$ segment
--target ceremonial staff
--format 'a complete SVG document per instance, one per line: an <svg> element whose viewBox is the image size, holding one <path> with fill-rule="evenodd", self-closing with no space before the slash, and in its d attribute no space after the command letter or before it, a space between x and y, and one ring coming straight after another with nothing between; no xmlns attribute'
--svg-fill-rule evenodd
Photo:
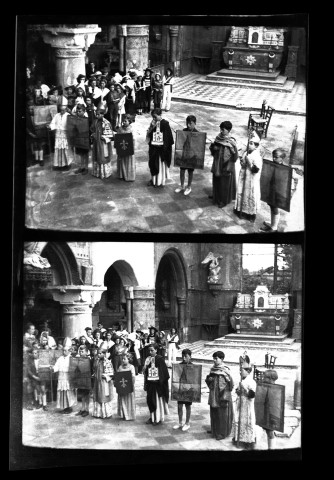
<svg viewBox="0 0 334 480"><path fill-rule="evenodd" d="M242 192L241 196L240 209L240 214L242 213L242 209L244 196L245 187L246 179L246 167L247 165L245 163L245 174L243 180ZM248 132L248 138L246 150L246 157L248 154L249 143L253 129L249 129ZM246 163L246 160L245 161ZM241 167L242 169L242 166Z"/></svg>
<svg viewBox="0 0 334 480"><path fill-rule="evenodd" d="M242 398L241 389L242 391L242 384L241 386L242 379L242 375L241 371L243 363L245 362L250 363L250 360L245 351L243 355L239 357L240 376L239 389L239 407L238 426L237 442L237 446L239 449L240 441L239 442L240 438L241 418Z"/></svg>

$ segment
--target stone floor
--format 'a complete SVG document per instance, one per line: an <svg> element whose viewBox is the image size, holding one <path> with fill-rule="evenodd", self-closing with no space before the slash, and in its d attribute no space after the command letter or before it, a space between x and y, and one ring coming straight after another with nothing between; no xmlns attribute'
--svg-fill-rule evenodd
<svg viewBox="0 0 334 480"><path fill-rule="evenodd" d="M201 403L193 403L190 423L192 427L186 433L172 428L178 421L176 401L169 400L169 415L165 417L165 422L159 426L146 425L145 422L149 416L146 401L146 394L143 390L143 377L140 373L136 378L136 420L126 422L117 416L116 411L117 394L114 392L113 407L113 417L109 419L99 419L88 416L84 418L74 415L80 408L80 404L74 407L72 414L64 415L55 409L55 402L49 405L49 411L37 410L29 411L23 408L23 415L22 442L24 446L51 448L75 449L112 450L159 450L192 451L243 451L232 444L232 435L221 441L214 440L206 431L210 425L209 407L207 402L208 398L208 389L204 380L211 366L203 364L202 369L202 388ZM278 383L286 385L285 419L286 428L284 432L276 437L276 450L301 448L301 428L299 411L293 410L293 386L295 377L294 371L282 369L278 371L279 379ZM267 450L267 443L264 431L257 425L256 430L257 441L255 450ZM233 379L238 382L239 377L237 365L230 365Z"/></svg>
<svg viewBox="0 0 334 480"><path fill-rule="evenodd" d="M205 80L206 76L197 74L191 74L177 79L173 92L174 101L187 101L193 103L208 104L248 110L260 107L264 98L267 100L267 104L274 108L276 113L281 113L299 115L306 115L306 92L305 83L300 82L296 82L291 92L280 92L256 88L246 88L234 87L226 85L210 85L196 82Z"/></svg>
<svg viewBox="0 0 334 480"><path fill-rule="evenodd" d="M125 182L118 179L116 173L116 154L112 160L114 168L112 176L103 180L94 177L90 174L84 176L73 174L76 167L75 156L70 172L53 171L50 157L46 156L44 168L35 164L27 169L26 192L26 226L35 229L86 231L163 233L228 233L233 234L258 232L264 220L270 220L270 208L263 201L254 225L233 215L234 202L221 209L214 206L208 196L212 190L212 176L211 172L212 158L208 147L219 131L219 124L224 120L229 120L233 123L232 135L236 138L240 149L246 149L249 109L260 109L264 97L277 108L272 117L267 136L262 142L262 148L266 158L270 158L273 148L284 147L289 153L292 142L291 134L297 124L299 135L293 163L302 173L295 176L290 212L281 211L279 231L288 232L304 230L304 180L305 104L305 89L302 84L296 84L292 93L277 92L217 86L197 87L193 85L198 76L192 75L178 79L171 110L162 114L170 123L175 138L175 130L184 128L186 115L193 114L197 117L198 130L207 132L207 143L203 170L195 170L191 192L189 196L173 192L179 183L179 168L171 165L170 176L165 187L155 189L146 185L150 177L148 166L148 147L145 141L145 133L151 120L150 114L137 116L133 127L135 140L136 182ZM217 107L214 91L219 93L225 101ZM291 106L293 112L286 110L284 101ZM237 161L237 175L241 165ZM193 88L197 89L194 101Z"/></svg>

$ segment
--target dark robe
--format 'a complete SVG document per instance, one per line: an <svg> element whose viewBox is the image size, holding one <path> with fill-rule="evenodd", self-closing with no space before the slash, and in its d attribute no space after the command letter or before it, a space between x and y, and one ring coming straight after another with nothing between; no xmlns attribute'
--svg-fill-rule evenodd
<svg viewBox="0 0 334 480"><path fill-rule="evenodd" d="M219 368L213 367L210 372L205 381L210 389L208 402L210 406L211 432L213 437L217 439L225 438L232 432L233 412L231 392L233 388L233 380L230 374L229 368L224 365Z"/></svg>
<svg viewBox="0 0 334 480"><path fill-rule="evenodd" d="M158 368L159 380L155 381L147 381L148 372L148 368L145 368L144 379L144 389L147 393L147 403L150 413L155 412L157 408L156 399L156 394L164 399L167 404L169 400L169 384L168 386L169 374L168 369L164 360L160 355L155 355L155 366Z"/></svg>
<svg viewBox="0 0 334 480"><path fill-rule="evenodd" d="M168 121L163 118L160 122L160 130L163 135L163 146L151 145L153 134L156 130L156 127L148 134L150 139L149 148L149 166L150 172L152 176L159 174L159 156L162 162L164 162L169 168L171 164L172 150L172 146L174 143L172 132Z"/></svg>
<svg viewBox="0 0 334 480"><path fill-rule="evenodd" d="M211 170L213 174L213 203L219 206L225 206L235 199L236 195L236 186L235 163L239 156L236 144L234 139L228 136L224 137L222 135L218 135L215 140L210 146L210 150L213 157L213 162Z"/></svg>

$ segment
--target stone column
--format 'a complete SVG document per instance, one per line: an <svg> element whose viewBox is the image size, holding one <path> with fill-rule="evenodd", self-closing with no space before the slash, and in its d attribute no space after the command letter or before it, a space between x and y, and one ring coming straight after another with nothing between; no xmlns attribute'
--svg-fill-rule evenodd
<svg viewBox="0 0 334 480"><path fill-rule="evenodd" d="M222 49L223 41L212 41L212 55L210 65L210 71L213 72L219 70L220 70L221 66L222 53Z"/></svg>
<svg viewBox="0 0 334 480"><path fill-rule="evenodd" d="M292 337L299 341L301 341L302 337L302 310L300 309L294 309L294 324L293 326Z"/></svg>
<svg viewBox="0 0 334 480"><path fill-rule="evenodd" d="M220 337L224 336L228 334L229 322L229 316L231 309L230 307L219 307L220 318L218 332L218 336Z"/></svg>
<svg viewBox="0 0 334 480"><path fill-rule="evenodd" d="M288 78L288 79L292 78L296 78L297 74L297 60L299 47L297 46L288 46L288 57L286 66L285 70L285 74Z"/></svg>
<svg viewBox="0 0 334 480"><path fill-rule="evenodd" d="M170 56L169 60L174 63L177 59L177 40L179 33L179 27L174 25L169 27L170 43Z"/></svg>
<svg viewBox="0 0 334 480"><path fill-rule="evenodd" d="M85 302L78 304L71 303L67 304L63 304L62 321L62 325L63 335L72 339L74 336L82 333L86 327L92 327L92 313L90 304Z"/></svg>
<svg viewBox="0 0 334 480"><path fill-rule="evenodd" d="M133 288L133 293L134 297L133 302L133 318L134 330L139 329L147 329L150 325L154 326L155 320L155 294L154 289L146 288L137 286Z"/></svg>
<svg viewBox="0 0 334 480"><path fill-rule="evenodd" d="M179 332L180 340L183 343L188 341L188 327L186 324L186 313L185 309L186 303L186 297L182 296L183 297L177 297L178 309L178 328Z"/></svg>
<svg viewBox="0 0 334 480"><path fill-rule="evenodd" d="M127 35L127 25L119 25L118 27L119 47L119 70L122 72L126 71L125 70L125 60L124 62L125 56L125 38Z"/></svg>
<svg viewBox="0 0 334 480"><path fill-rule="evenodd" d="M78 74L85 74L85 58L86 52L95 39L96 34L102 30L96 25L68 26L64 25L60 26L52 25L40 25L39 28L44 42L49 44L55 49L56 67L56 80L58 85L66 86L75 84Z"/></svg>
<svg viewBox="0 0 334 480"><path fill-rule="evenodd" d="M125 67L126 71L132 68L140 70L144 70L148 65L148 52L149 30L149 25L127 25L127 35L125 45Z"/></svg>
<svg viewBox="0 0 334 480"><path fill-rule="evenodd" d="M134 300L133 287L131 286L124 286L125 291L126 295L126 302L127 322L127 330L129 333L132 332L132 319L133 313L132 315L133 309L133 298Z"/></svg>

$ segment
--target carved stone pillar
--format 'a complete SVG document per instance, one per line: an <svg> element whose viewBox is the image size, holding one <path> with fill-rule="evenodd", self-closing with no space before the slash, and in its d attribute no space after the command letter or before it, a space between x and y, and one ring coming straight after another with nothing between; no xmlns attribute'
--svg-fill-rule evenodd
<svg viewBox="0 0 334 480"><path fill-rule="evenodd" d="M285 74L288 78L288 79L292 78L296 78L297 74L297 61L299 46L288 46L288 57L286 66L285 70Z"/></svg>
<svg viewBox="0 0 334 480"><path fill-rule="evenodd" d="M230 307L221 307L219 308L220 318L218 332L218 336L221 337L227 335L229 332L229 316L231 309Z"/></svg>
<svg viewBox="0 0 334 480"><path fill-rule="evenodd" d="M126 302L126 310L127 326L127 330L129 333L133 331L133 298L134 300L133 287L131 286L125 286Z"/></svg>
<svg viewBox="0 0 334 480"><path fill-rule="evenodd" d="M127 33L125 45L125 65L126 71L132 68L140 70L144 70L148 64L148 52L149 30L149 25L127 25Z"/></svg>
<svg viewBox="0 0 334 480"><path fill-rule="evenodd" d="M186 297L181 296L183 297L177 297L178 309L178 329L181 343L182 342L183 343L188 341L188 327L186 324L186 313L185 309L186 303Z"/></svg>
<svg viewBox="0 0 334 480"><path fill-rule="evenodd" d="M302 337L302 310L300 309L294 309L294 322L292 334L292 337L296 339L297 340L301 341Z"/></svg>
<svg viewBox="0 0 334 480"><path fill-rule="evenodd" d="M150 325L154 326L155 320L155 296L154 289L139 287L133 287L134 300L133 298L133 329L147 329Z"/></svg>
<svg viewBox="0 0 334 480"><path fill-rule="evenodd" d="M122 72L126 71L125 70L125 38L127 35L127 25L119 25L118 27L119 47L119 70Z"/></svg>
<svg viewBox="0 0 334 480"><path fill-rule="evenodd" d="M63 335L67 337L72 338L76 335L81 335L86 327L92 327L92 314L90 304L85 302L76 304L72 303L63 305L62 318L62 325Z"/></svg>
<svg viewBox="0 0 334 480"><path fill-rule="evenodd" d="M61 26L51 25L40 25L39 28L44 42L49 44L55 49L56 67L56 80L58 84L64 86L76 84L76 79L79 74L85 74L85 58L86 52L95 39L96 34L102 30L96 25L91 25L68 27L65 25Z"/></svg>
<svg viewBox="0 0 334 480"><path fill-rule="evenodd" d="M41 290L45 289L48 284L52 282L52 272L51 268L41 269L28 265L24 265L24 298L23 311L25 315L29 309L34 307L34 303L36 294Z"/></svg>
<svg viewBox="0 0 334 480"><path fill-rule="evenodd" d="M174 63L177 59L177 41L179 33L179 27L174 25L169 27L170 43L170 61Z"/></svg>
<svg viewBox="0 0 334 480"><path fill-rule="evenodd" d="M210 65L210 71L213 72L219 70L220 70L221 66L222 53L222 49L223 41L212 41L212 55Z"/></svg>

